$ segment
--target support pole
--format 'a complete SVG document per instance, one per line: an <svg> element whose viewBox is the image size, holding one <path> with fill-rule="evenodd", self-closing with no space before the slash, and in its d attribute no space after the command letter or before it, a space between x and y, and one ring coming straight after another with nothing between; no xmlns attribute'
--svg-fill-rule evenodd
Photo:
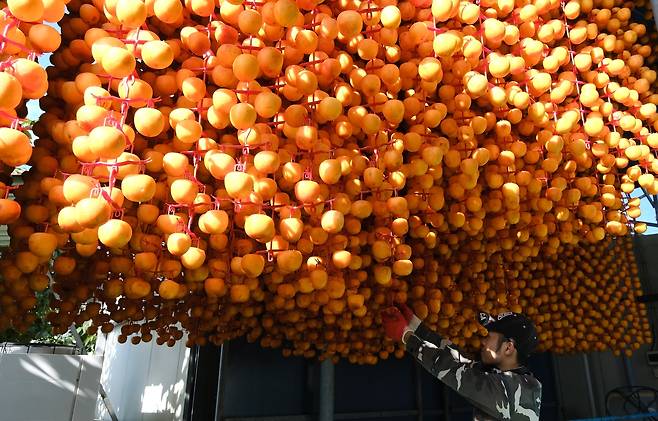
<svg viewBox="0 0 658 421"><path fill-rule="evenodd" d="M325 359L320 366L320 391L319 414L318 421L334 421L334 365L330 359Z"/></svg>
<svg viewBox="0 0 658 421"><path fill-rule="evenodd" d="M587 387L590 407L591 416L595 418L598 414L597 413L594 394L592 382L590 366L588 356L587 354L583 353L583 358L585 374L585 378Z"/></svg>
<svg viewBox="0 0 658 421"><path fill-rule="evenodd" d="M442 390L441 392L443 405L442 410L442 421L450 421L450 401L448 393L449 393L449 389L448 389L447 385L443 384L441 384Z"/></svg>
<svg viewBox="0 0 658 421"><path fill-rule="evenodd" d="M220 347L219 365L218 374L216 398L214 416L214 421L223 421L223 385L224 375L223 368L225 355L227 344L222 344Z"/></svg>
<svg viewBox="0 0 658 421"><path fill-rule="evenodd" d="M635 385L635 378L634 373L630 359L625 355L624 354L623 358L625 373L628 387L629 386L630 387Z"/></svg>
<svg viewBox="0 0 658 421"><path fill-rule="evenodd" d="M420 365L418 364L414 364L415 369L414 376L415 390L416 406L418 413L417 417L417 421L423 421L423 402L422 395L421 374L422 376Z"/></svg>
<svg viewBox="0 0 658 421"><path fill-rule="evenodd" d="M656 0L651 0L652 10L653 10L654 22L657 29L658 27L658 1Z"/></svg>
<svg viewBox="0 0 658 421"><path fill-rule="evenodd" d="M99 393L105 406L109 416L112 421L118 421L118 418L112 406L108 396L102 384L99 384ZM82 355L88 354L84 348L84 344L81 337L76 329L75 324L72 324L69 328L69 330L79 348Z"/></svg>
<svg viewBox="0 0 658 421"><path fill-rule="evenodd" d="M558 410L559 421L564 421L564 410L562 406L563 398L562 392L563 388L561 387L562 383L560 378L560 374L559 370L558 361L554 353L550 352L551 369L553 376L553 380L555 385L557 406Z"/></svg>

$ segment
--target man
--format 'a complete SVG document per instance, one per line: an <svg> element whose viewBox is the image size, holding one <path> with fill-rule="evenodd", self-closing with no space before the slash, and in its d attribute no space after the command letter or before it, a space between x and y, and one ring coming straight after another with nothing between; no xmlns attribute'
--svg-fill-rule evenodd
<svg viewBox="0 0 658 421"><path fill-rule="evenodd" d="M474 420L479 421L492 420L539 421L541 397L541 384L524 365L528 357L534 350L537 344L537 336L535 328L531 321L523 315L515 313L503 313L494 318L485 313L480 313L480 322L488 331L488 336L483 339L480 354L481 362L475 362L464 358L452 343L433 332L404 304L400 308L392 307L385 310L382 314L383 323L387 336L395 340L400 340L405 344L406 350L418 360L425 369L469 401L474 407Z"/></svg>

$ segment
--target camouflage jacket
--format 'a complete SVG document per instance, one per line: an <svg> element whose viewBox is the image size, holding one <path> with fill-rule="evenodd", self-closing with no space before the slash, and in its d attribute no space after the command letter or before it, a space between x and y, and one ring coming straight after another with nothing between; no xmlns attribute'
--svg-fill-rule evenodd
<svg viewBox="0 0 658 421"><path fill-rule="evenodd" d="M495 368L486 368L481 364L464 358L455 346L427 328L424 324L420 324L406 342L406 350L415 357L425 369L470 402L475 408L474 421L504 420L519 421L539 421L542 385L527 368L523 367L510 371L503 372Z"/></svg>

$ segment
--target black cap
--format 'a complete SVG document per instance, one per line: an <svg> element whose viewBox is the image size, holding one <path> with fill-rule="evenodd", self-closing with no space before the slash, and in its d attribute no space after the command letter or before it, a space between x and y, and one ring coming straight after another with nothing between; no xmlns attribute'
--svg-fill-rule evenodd
<svg viewBox="0 0 658 421"><path fill-rule="evenodd" d="M486 313L479 312L479 323L489 331L500 333L505 336L505 338L514 340L515 346L520 357L527 358L535 349L538 343L538 338L536 329L532 321L523 314L509 312L500 314L496 316L492 316Z"/></svg>

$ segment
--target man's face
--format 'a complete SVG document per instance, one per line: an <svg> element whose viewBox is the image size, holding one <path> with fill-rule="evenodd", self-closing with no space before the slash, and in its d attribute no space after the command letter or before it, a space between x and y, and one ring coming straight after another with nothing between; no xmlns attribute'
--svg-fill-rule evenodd
<svg viewBox="0 0 658 421"><path fill-rule="evenodd" d="M503 360L504 356L503 352L504 348L504 337L502 334L495 332L489 332L487 336L481 341L481 348L480 353L482 362L487 365L496 366Z"/></svg>

